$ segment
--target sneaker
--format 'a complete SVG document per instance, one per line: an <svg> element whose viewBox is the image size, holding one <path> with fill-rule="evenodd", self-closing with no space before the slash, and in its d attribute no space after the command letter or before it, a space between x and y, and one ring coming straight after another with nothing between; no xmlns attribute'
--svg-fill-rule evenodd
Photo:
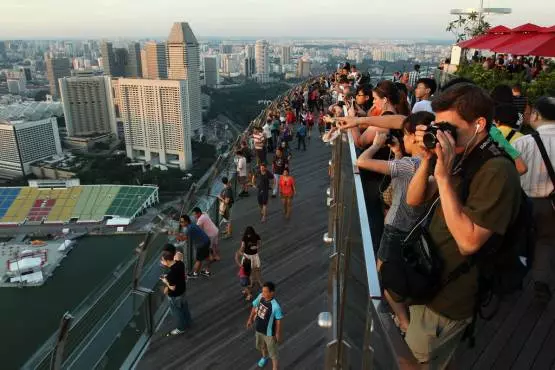
<svg viewBox="0 0 555 370"><path fill-rule="evenodd" d="M195 279L199 277L199 274L194 272L191 272L187 274L188 278Z"/></svg>
<svg viewBox="0 0 555 370"><path fill-rule="evenodd" d="M166 334L166 336L174 336L179 335L184 333L184 331L176 328L177 329L174 329Z"/></svg>
<svg viewBox="0 0 555 370"><path fill-rule="evenodd" d="M208 271L205 270L201 272L201 275L205 277L209 277L213 275Z"/></svg>
<svg viewBox="0 0 555 370"><path fill-rule="evenodd" d="M262 368L265 367L268 361L268 358L266 357L262 357L258 362L258 364L257 362L258 367Z"/></svg>

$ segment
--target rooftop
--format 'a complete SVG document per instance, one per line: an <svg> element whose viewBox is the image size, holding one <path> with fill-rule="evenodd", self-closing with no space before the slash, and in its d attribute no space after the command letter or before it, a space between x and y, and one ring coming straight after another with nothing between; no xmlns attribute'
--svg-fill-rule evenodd
<svg viewBox="0 0 555 370"><path fill-rule="evenodd" d="M18 121L22 120L27 121L36 121L49 118L54 116L59 117L63 115L63 107L61 102L47 102L43 101L39 102L31 101L24 102L7 105L0 105L0 119L11 121Z"/></svg>

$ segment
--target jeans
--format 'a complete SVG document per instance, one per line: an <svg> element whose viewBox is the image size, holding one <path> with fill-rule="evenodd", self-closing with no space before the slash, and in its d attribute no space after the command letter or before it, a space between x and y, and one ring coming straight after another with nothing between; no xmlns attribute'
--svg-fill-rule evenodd
<svg viewBox="0 0 555 370"><path fill-rule="evenodd" d="M185 294L181 295L182 296L172 297L168 296L169 303L170 309L172 315L176 321L177 325L177 329L184 330L191 326L192 322L191 315L188 306L188 302L186 298Z"/></svg>
<svg viewBox="0 0 555 370"><path fill-rule="evenodd" d="M297 136L298 140L298 143L297 150L300 150L302 145L304 151L306 151L306 143L305 136Z"/></svg>

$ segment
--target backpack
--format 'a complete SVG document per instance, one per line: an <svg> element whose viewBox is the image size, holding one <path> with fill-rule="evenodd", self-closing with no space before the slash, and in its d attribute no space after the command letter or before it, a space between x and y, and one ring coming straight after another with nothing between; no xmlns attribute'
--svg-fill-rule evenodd
<svg viewBox="0 0 555 370"><path fill-rule="evenodd" d="M508 227L506 233L502 236L495 234L473 255L455 269L451 275L454 279L468 272L475 265L478 270L478 290L472 323L466 329L463 339L469 339L469 347L474 346L474 328L477 315L486 320L491 319L498 311L501 299L506 295L522 289L524 279L531 266L535 242L535 229L531 201L521 189L519 210L515 219ZM488 160L501 156L512 162L514 161L488 137L485 142L475 149L478 154L471 159L473 152L469 157L462 174L461 197L464 205L468 197L470 185L474 176Z"/></svg>

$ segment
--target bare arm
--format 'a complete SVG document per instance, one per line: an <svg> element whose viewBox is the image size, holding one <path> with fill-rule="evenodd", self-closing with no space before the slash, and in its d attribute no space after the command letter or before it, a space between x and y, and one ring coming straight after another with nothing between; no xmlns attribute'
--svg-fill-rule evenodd
<svg viewBox="0 0 555 370"><path fill-rule="evenodd" d="M382 160L373 159L373 157L380 149L380 147L376 145L372 145L361 154L357 160L357 167L387 175L391 174L389 168L388 161Z"/></svg>
<svg viewBox="0 0 555 370"><path fill-rule="evenodd" d="M528 172L528 168L526 164L522 159L523 158L519 157L515 159L515 165L518 172L521 176Z"/></svg>
<svg viewBox="0 0 555 370"><path fill-rule="evenodd" d="M235 261L237 265L237 266L241 267L240 258L240 256L242 256L244 252L244 241L243 243L242 241L241 246L237 252L235 254Z"/></svg>
<svg viewBox="0 0 555 370"><path fill-rule="evenodd" d="M383 116L363 117L342 117L337 119L340 129L346 129L354 127L366 128L372 126L379 128L392 129L401 129L404 120L407 116L399 115L387 115Z"/></svg>
<svg viewBox="0 0 555 370"><path fill-rule="evenodd" d="M281 321L283 320L277 320L275 321L276 327L276 339L278 343L280 343L282 338L282 326Z"/></svg>
<svg viewBox="0 0 555 370"><path fill-rule="evenodd" d="M424 158L412 179L407 190L406 201L409 206L419 206L432 198L437 191L437 185L434 178L432 176L428 176L430 167L430 158Z"/></svg>
<svg viewBox="0 0 555 370"><path fill-rule="evenodd" d="M251 327L253 323L257 313L257 308L255 307L253 307L249 316L249 317L246 325L248 329L249 328Z"/></svg>

